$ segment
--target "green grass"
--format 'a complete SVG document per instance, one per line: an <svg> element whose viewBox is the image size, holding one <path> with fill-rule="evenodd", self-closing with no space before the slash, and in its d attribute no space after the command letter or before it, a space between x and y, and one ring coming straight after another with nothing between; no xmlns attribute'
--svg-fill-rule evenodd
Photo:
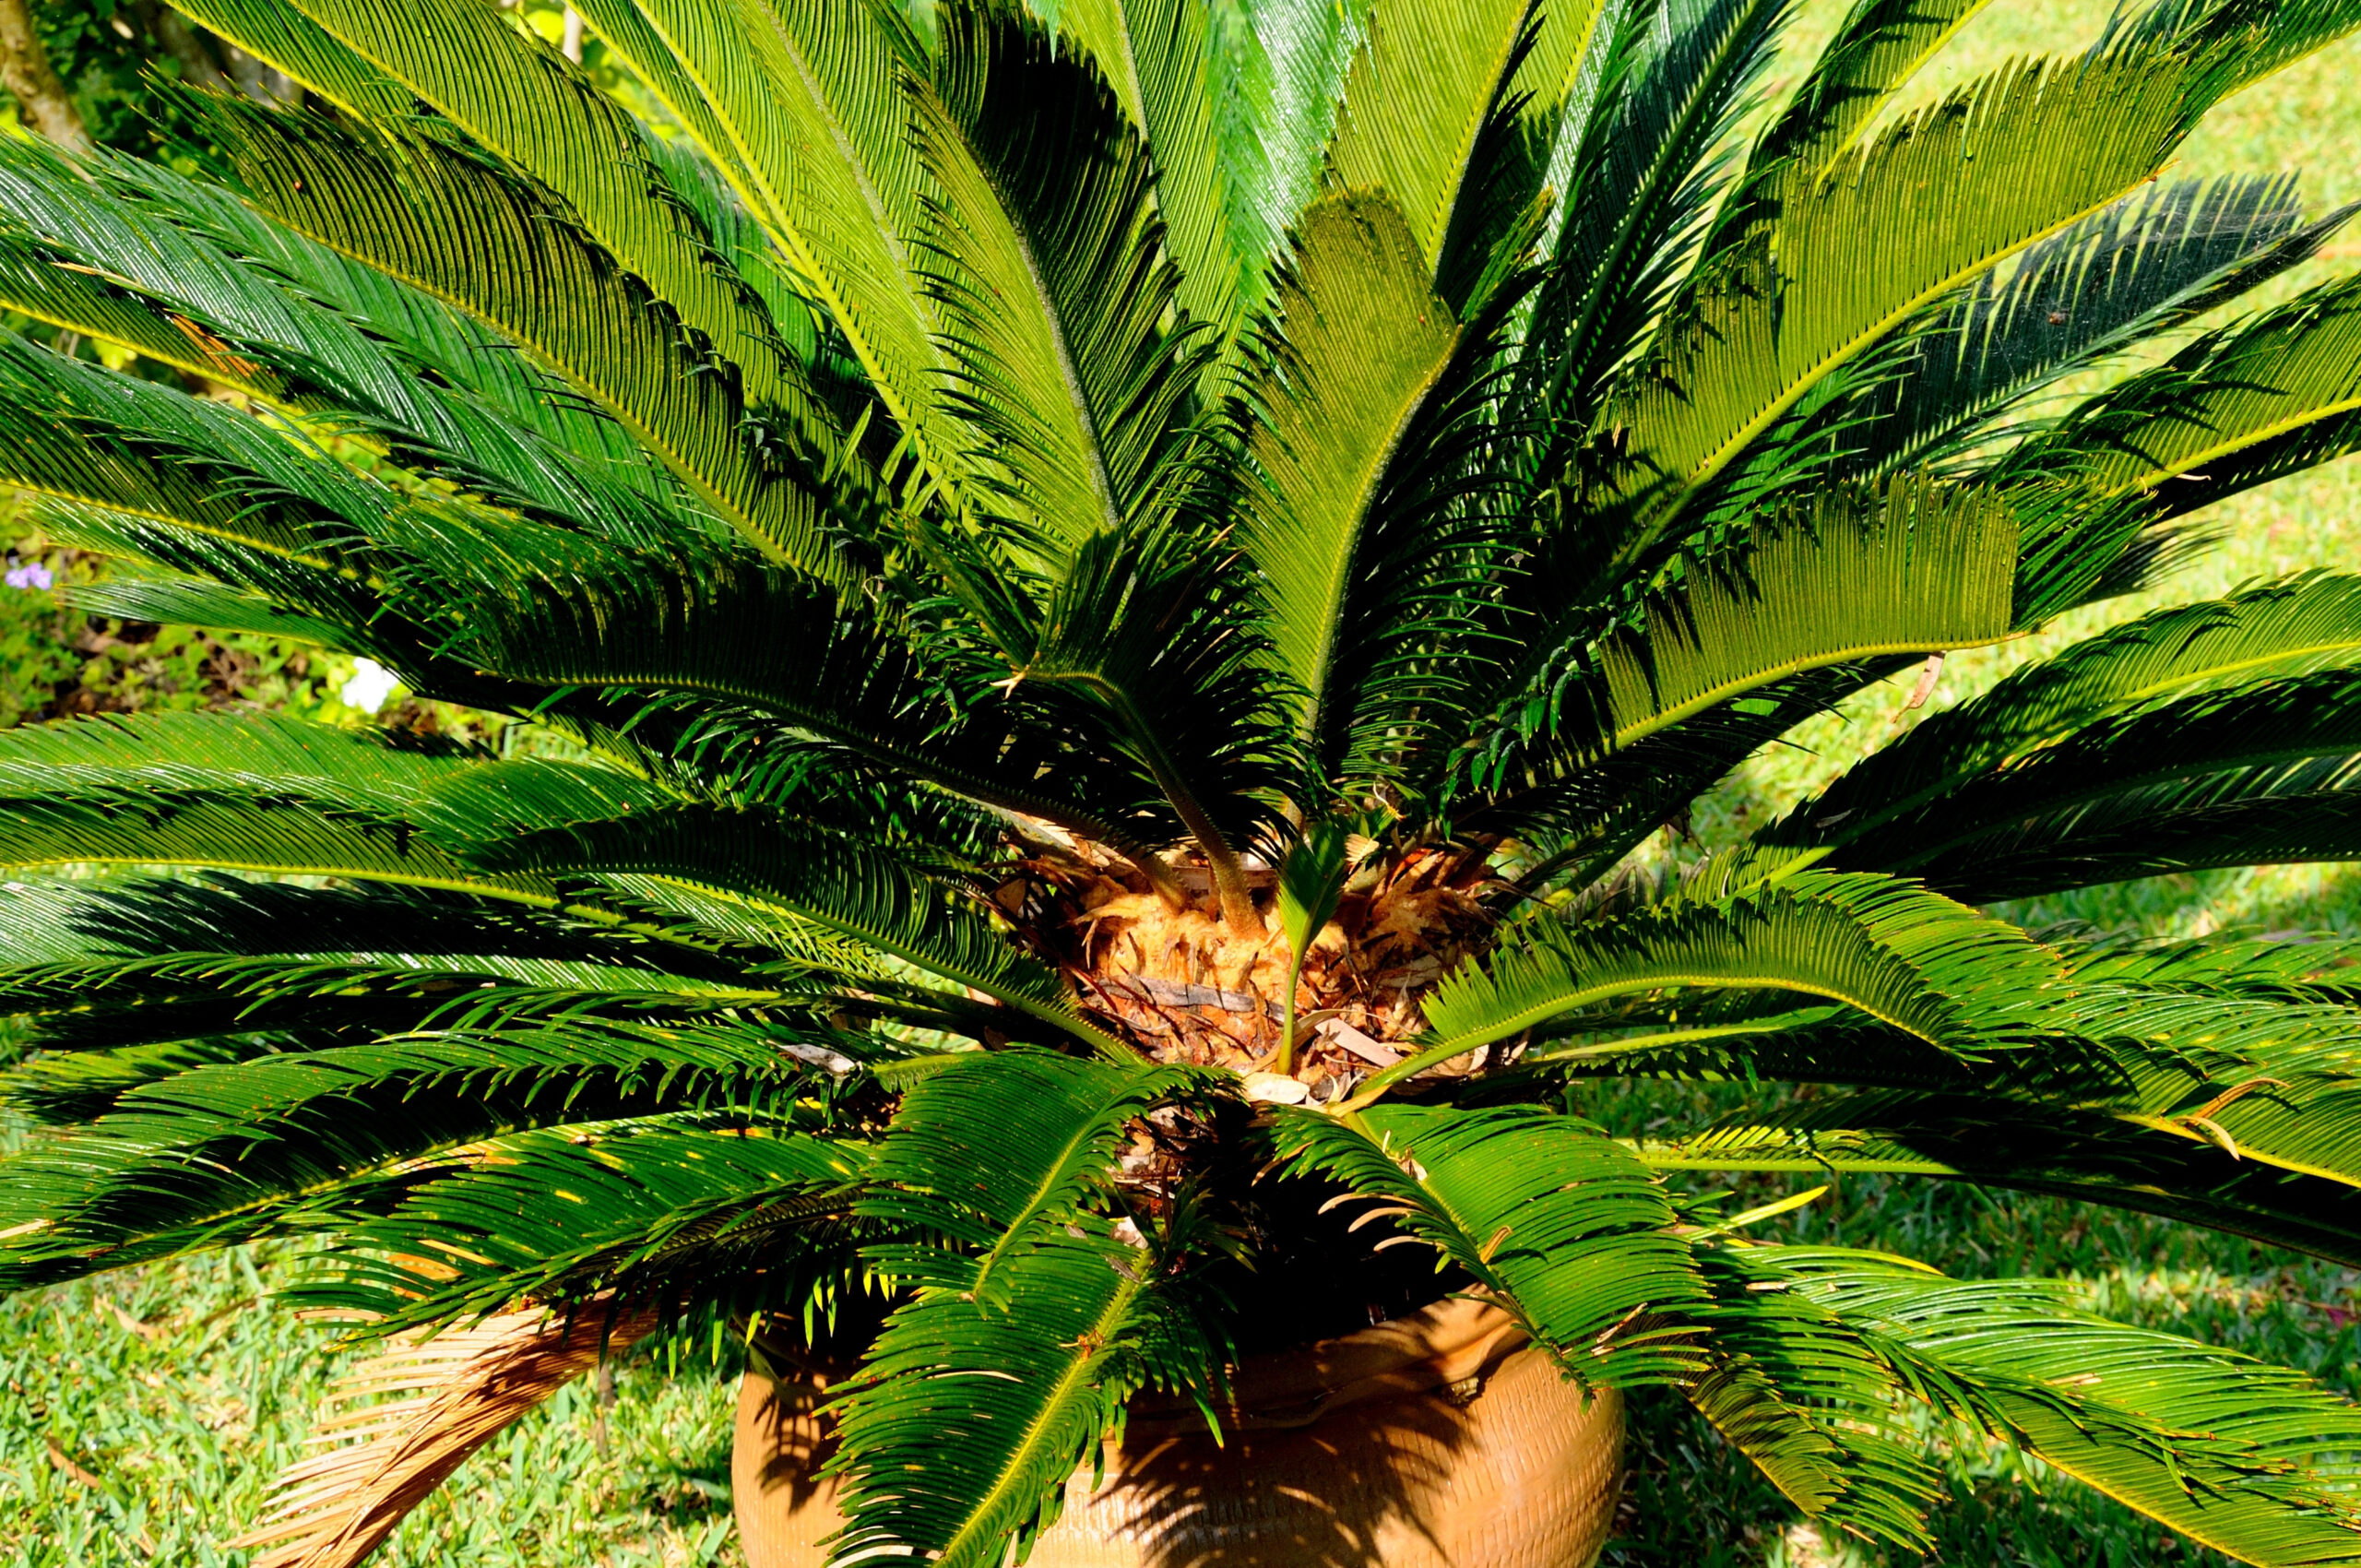
<svg viewBox="0 0 2361 1568"><path fill-rule="evenodd" d="M339 1366L324 1328L254 1307L290 1257L263 1250L137 1270L0 1302L0 1562L32 1568L243 1564L251 1554L224 1546L254 1517L267 1479L298 1450ZM728 1515L728 1446L733 1367L624 1366L610 1409L580 1384L510 1430L421 1510L375 1560L389 1568L742 1563ZM2338 1387L2361 1395L2361 1276L2211 1233L2039 1199L1868 1180L1849 1182L1786 1224L1791 1238L1891 1247L1963 1275L2044 1274L2068 1278L2096 1309L2315 1371ZM1901 1559L1824 1540L1673 1398L1643 1397L1634 1402L1631 1481L1612 1568L1863 1568ZM2153 1568L2222 1562L2076 1484L1983 1443L1940 1431L1952 1496L1938 1512L1936 1562L1995 1567ZM2218 516L2226 541L2163 593L2089 611L2020 644L1951 659L1935 706L1972 694L2012 664L2153 604L2310 565L2361 568L2361 466L2347 462L2231 503ZM2349 42L2221 109L2186 150L2176 174L2302 169L2315 204L2361 198L2361 42ZM2025 903L2009 912L2032 923L2070 919L2162 934L2245 927L2278 932L2361 929L2361 868L2275 867L2168 878ZM1905 681L1873 690L1733 778L1699 810L1697 827L1710 837L1744 830L1793 802L1894 729ZM1952 84L2015 53L2075 46L2098 32L2102 5L2004 0L1965 31L1928 88ZM1610 1094L1590 1109L1604 1119L1641 1123L1678 1108L1633 1089ZM2361 228L2273 293L2361 263ZM1805 39L1824 37L1841 6L1815 0L1797 25Z"/></svg>
<svg viewBox="0 0 2361 1568"><path fill-rule="evenodd" d="M253 1553L225 1545L256 1517L268 1479L299 1454L343 1359L322 1351L331 1331L255 1305L286 1264L263 1248L148 1268L19 1297L0 1307L0 1560L17 1568L128 1568L156 1563L204 1568L245 1563ZM612 1408L601 1410L588 1383L577 1383L483 1449L372 1561L387 1568L528 1568L598 1564L635 1568L742 1564L729 1511L729 1459L735 1366L683 1366L676 1376L637 1360L620 1369Z"/></svg>

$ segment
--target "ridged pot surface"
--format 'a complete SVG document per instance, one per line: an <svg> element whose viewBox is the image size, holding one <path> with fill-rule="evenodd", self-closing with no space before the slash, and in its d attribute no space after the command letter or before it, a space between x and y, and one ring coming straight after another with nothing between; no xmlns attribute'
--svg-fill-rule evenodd
<svg viewBox="0 0 2361 1568"><path fill-rule="evenodd" d="M1109 1449L1103 1483L1094 1491L1086 1473L1070 1481L1062 1517L1035 1544L1027 1568L1591 1568L1611 1525L1620 1469L1622 1414L1617 1395L1572 1385L1496 1307L1453 1301L1344 1338L1249 1360L1234 1380L1238 1411L1216 1447L1194 1413L1135 1407L1122 1446ZM819 1568L827 1554L817 1545L840 1526L833 1481L814 1478L828 1443L814 1409L826 1397L827 1373L759 1361L741 1384L732 1471L737 1512L748 1568Z"/></svg>

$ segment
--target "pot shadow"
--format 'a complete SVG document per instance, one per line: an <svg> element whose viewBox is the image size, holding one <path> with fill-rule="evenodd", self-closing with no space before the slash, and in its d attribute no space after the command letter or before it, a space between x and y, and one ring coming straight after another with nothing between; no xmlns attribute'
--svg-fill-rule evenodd
<svg viewBox="0 0 2361 1568"><path fill-rule="evenodd" d="M1444 1551L1422 1515L1420 1503L1438 1494L1470 1438L1470 1421L1457 1409L1442 1400L1388 1401L1382 1416L1340 1410L1308 1427L1232 1432L1219 1447L1207 1433L1133 1434L1125 1474L1089 1497L1087 1507L1110 1528L1135 1543L1152 1568L1240 1568L1276 1562L1322 1568L1380 1568L1412 1538L1424 1535L1437 1556Z"/></svg>
<svg viewBox="0 0 2361 1568"><path fill-rule="evenodd" d="M751 1375L742 1387L732 1467L733 1491L743 1505L758 1500L764 1513L799 1515L823 1496L834 1494L835 1482L820 1479L819 1472L837 1450L833 1427L818 1413L829 1397L826 1372L807 1362L799 1366L774 1353L752 1370L770 1373L777 1380L765 1384Z"/></svg>
<svg viewBox="0 0 2361 1568"><path fill-rule="evenodd" d="M1161 1420L1133 1428L1120 1474L1110 1452L1107 1484L1086 1494L1086 1475L1069 1488L1065 1514L1088 1513L1091 1531L1128 1541L1147 1568L1242 1568L1278 1562L1317 1568L1383 1568L1388 1553L1428 1531L1418 1504L1438 1492L1469 1439L1470 1421L1445 1401L1389 1402L1382 1419L1347 1409L1301 1428L1230 1431L1218 1446L1200 1423L1192 1432ZM817 1473L835 1453L834 1435L818 1412L828 1397L825 1388L789 1374L785 1380L749 1392L752 1444L741 1443L737 1494L760 1500L764 1514L801 1517L835 1491ZM1070 1562L1053 1534L1038 1543L1029 1568L1095 1568L1105 1561L1102 1548Z"/></svg>

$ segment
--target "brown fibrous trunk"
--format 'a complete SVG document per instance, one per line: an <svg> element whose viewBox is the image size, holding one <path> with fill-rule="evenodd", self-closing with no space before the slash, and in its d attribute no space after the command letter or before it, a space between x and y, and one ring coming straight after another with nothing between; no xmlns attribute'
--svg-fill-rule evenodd
<svg viewBox="0 0 2361 1568"><path fill-rule="evenodd" d="M1271 873L1252 874L1254 897L1271 917L1261 932L1243 932L1219 915L1204 869L1179 868L1189 899L1177 909L1118 859L1094 856L1086 849L1080 854L1020 861L993 897L1027 944L1066 975L1079 1004L1100 1024L1160 1062L1264 1072L1278 1063L1292 953L1274 912ZM1464 958L1489 946L1495 921L1480 896L1491 877L1482 854L1455 849L1417 849L1375 858L1347 883L1335 917L1310 941L1295 992L1298 1045L1292 1075L1323 1099L1403 1053L1399 1044L1424 1028L1423 1000L1437 980Z"/></svg>

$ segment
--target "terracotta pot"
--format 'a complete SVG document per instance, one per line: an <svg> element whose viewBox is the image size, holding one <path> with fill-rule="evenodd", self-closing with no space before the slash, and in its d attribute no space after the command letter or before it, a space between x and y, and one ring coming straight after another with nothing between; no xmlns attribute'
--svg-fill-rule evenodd
<svg viewBox="0 0 2361 1568"><path fill-rule="evenodd" d="M1570 1384L1496 1307L1452 1301L1364 1332L1285 1354L1251 1358L1234 1380L1238 1411L1218 1448L1194 1414L1135 1405L1122 1446L1109 1449L1104 1482L1094 1493L1086 1473L1070 1481L1062 1517L1036 1543L1027 1568L1589 1568L1609 1530L1619 1477L1622 1420L1618 1396ZM829 1443L814 1408L825 1399L827 1372L759 1356L741 1385L733 1468L736 1510L749 1568L819 1568L826 1555L817 1545L840 1525L832 1482L813 1477Z"/></svg>

